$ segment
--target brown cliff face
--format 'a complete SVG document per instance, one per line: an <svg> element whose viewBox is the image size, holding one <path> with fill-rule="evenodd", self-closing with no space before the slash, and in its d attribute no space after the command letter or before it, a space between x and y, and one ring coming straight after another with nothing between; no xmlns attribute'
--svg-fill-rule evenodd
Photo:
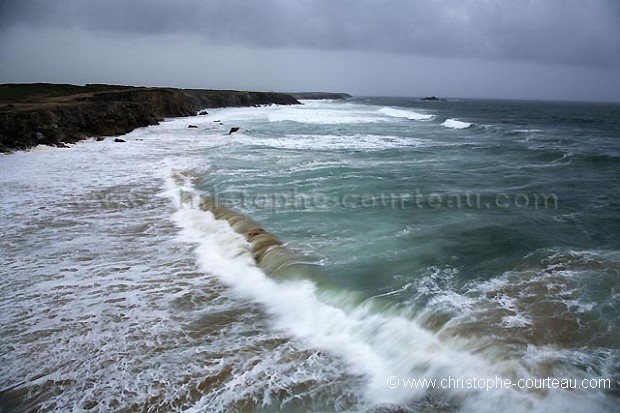
<svg viewBox="0 0 620 413"><path fill-rule="evenodd" d="M270 92L252 92L201 90L189 90L166 88L147 88L117 87L106 85L89 85L82 87L70 85L0 85L0 152L26 149L41 144L56 146L61 146L65 143L73 143L91 136L113 136L125 134L136 128L155 124L167 117L181 117L195 115L200 109L233 106L249 106L269 104L299 104L297 100L289 95Z"/></svg>

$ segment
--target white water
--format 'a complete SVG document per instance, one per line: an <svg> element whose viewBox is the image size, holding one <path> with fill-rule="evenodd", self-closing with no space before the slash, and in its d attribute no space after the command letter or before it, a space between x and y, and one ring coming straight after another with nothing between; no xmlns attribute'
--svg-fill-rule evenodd
<svg viewBox="0 0 620 413"><path fill-rule="evenodd" d="M442 124L443 127L454 129L465 129L471 127L472 124L467 122L460 121L455 119L446 119Z"/></svg>
<svg viewBox="0 0 620 413"><path fill-rule="evenodd" d="M249 138L242 133L232 138L238 141L251 139L252 145L274 148L301 150L323 151L344 150L353 150L376 151L403 148L430 147L442 145L442 143L426 139L422 139L411 137L406 137L378 135L363 135L359 134L351 135L288 135L269 138Z"/></svg>
<svg viewBox="0 0 620 413"><path fill-rule="evenodd" d="M434 118L434 115L430 114L424 114L409 110L398 109L390 107L384 107L379 110L379 112L387 116L391 117L408 119L413 120L429 120Z"/></svg>
<svg viewBox="0 0 620 413"><path fill-rule="evenodd" d="M289 121L308 124L340 124L371 123L383 121L380 116L370 109L358 106L355 107L347 106L335 108L326 107L325 103L318 101L303 101L303 106L291 106L275 107L268 111L267 117L270 122L278 122Z"/></svg>
<svg viewBox="0 0 620 413"><path fill-rule="evenodd" d="M446 334L431 333L407 313L367 303L359 306L352 291L321 292L311 281L275 281L256 267L241 236L209 213L184 206L177 197L181 188L191 189L191 185L177 186L169 180L173 170L208 169L208 149L230 145L265 145L278 147L277 139L256 140L244 134L225 136L228 126L219 126L211 116L175 120L128 134L126 144L86 141L68 149L44 149L0 157L3 232L0 241L5 261L0 307L2 318L0 392L17 386L64 389L44 403L61 411L110 411L136 403L140 407L169 411L182 407L187 411L229 411L240 401L256 400L267 409L299 399L314 400L344 398L362 410L378 403L408 402L424 396L424 390L388 389L386 381L392 374L401 378L490 377L531 377L518 362L473 352L476 343ZM555 392L449 390L440 393L441 398L460 406L463 412L520 411L599 411L598 395L559 391ZM281 147L311 149L313 144L370 150L430 144L424 139L368 135L349 137L327 135L316 137L282 137ZM225 122L280 118L329 123L341 110L316 104L303 108L255 108L212 111ZM347 120L359 122L386 117L357 107ZM510 312L518 310L506 295L496 301ZM543 350L535 349L528 359L546 359ZM187 129L188 123L200 126L198 130ZM461 302L477 299L460 295ZM301 383L308 388L294 393Z"/></svg>

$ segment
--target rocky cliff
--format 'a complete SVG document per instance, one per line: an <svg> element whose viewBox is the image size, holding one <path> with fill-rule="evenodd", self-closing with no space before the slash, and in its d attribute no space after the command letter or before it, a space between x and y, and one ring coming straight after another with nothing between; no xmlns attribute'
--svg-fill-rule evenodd
<svg viewBox="0 0 620 413"><path fill-rule="evenodd" d="M100 85L88 85L84 86L40 84L22 85L0 85L0 152L25 149L41 144L56 146L61 146L65 143L73 143L91 136L112 136L125 134L136 128L155 124L167 117L193 116L201 109L232 106L249 106L269 104L280 104L287 105L299 103L295 98L287 94L268 92L253 92L160 88L138 88L122 86Z"/></svg>

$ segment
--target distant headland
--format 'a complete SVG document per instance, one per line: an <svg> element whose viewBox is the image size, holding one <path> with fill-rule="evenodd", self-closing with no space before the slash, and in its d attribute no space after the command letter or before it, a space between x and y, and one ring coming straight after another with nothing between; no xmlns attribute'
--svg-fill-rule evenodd
<svg viewBox="0 0 620 413"><path fill-rule="evenodd" d="M302 100L321 100L325 99L334 100L344 100L348 99L352 97L349 93L318 92L294 92L289 94L297 99Z"/></svg>
<svg viewBox="0 0 620 413"><path fill-rule="evenodd" d="M42 144L61 147L89 137L115 136L125 134L137 128L157 124L167 117L177 117L192 116L202 109L221 107L236 107L272 104L291 105L301 103L290 94L269 92L138 87L101 84L88 84L84 86L64 84L35 83L31 84L0 84L0 153L26 149Z"/></svg>

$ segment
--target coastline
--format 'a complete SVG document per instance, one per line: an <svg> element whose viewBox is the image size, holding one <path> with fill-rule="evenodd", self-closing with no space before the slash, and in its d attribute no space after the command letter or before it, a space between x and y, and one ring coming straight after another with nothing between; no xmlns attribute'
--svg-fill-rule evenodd
<svg viewBox="0 0 620 413"><path fill-rule="evenodd" d="M154 88L108 85L87 85L83 86L48 84L0 84L0 153L10 153L16 150L26 150L41 144L60 147L91 137L102 137L123 135L137 128L157 124L165 118L195 116L200 110L222 107L238 107L274 104L285 105L301 104L293 96L284 93L219 90Z"/></svg>

